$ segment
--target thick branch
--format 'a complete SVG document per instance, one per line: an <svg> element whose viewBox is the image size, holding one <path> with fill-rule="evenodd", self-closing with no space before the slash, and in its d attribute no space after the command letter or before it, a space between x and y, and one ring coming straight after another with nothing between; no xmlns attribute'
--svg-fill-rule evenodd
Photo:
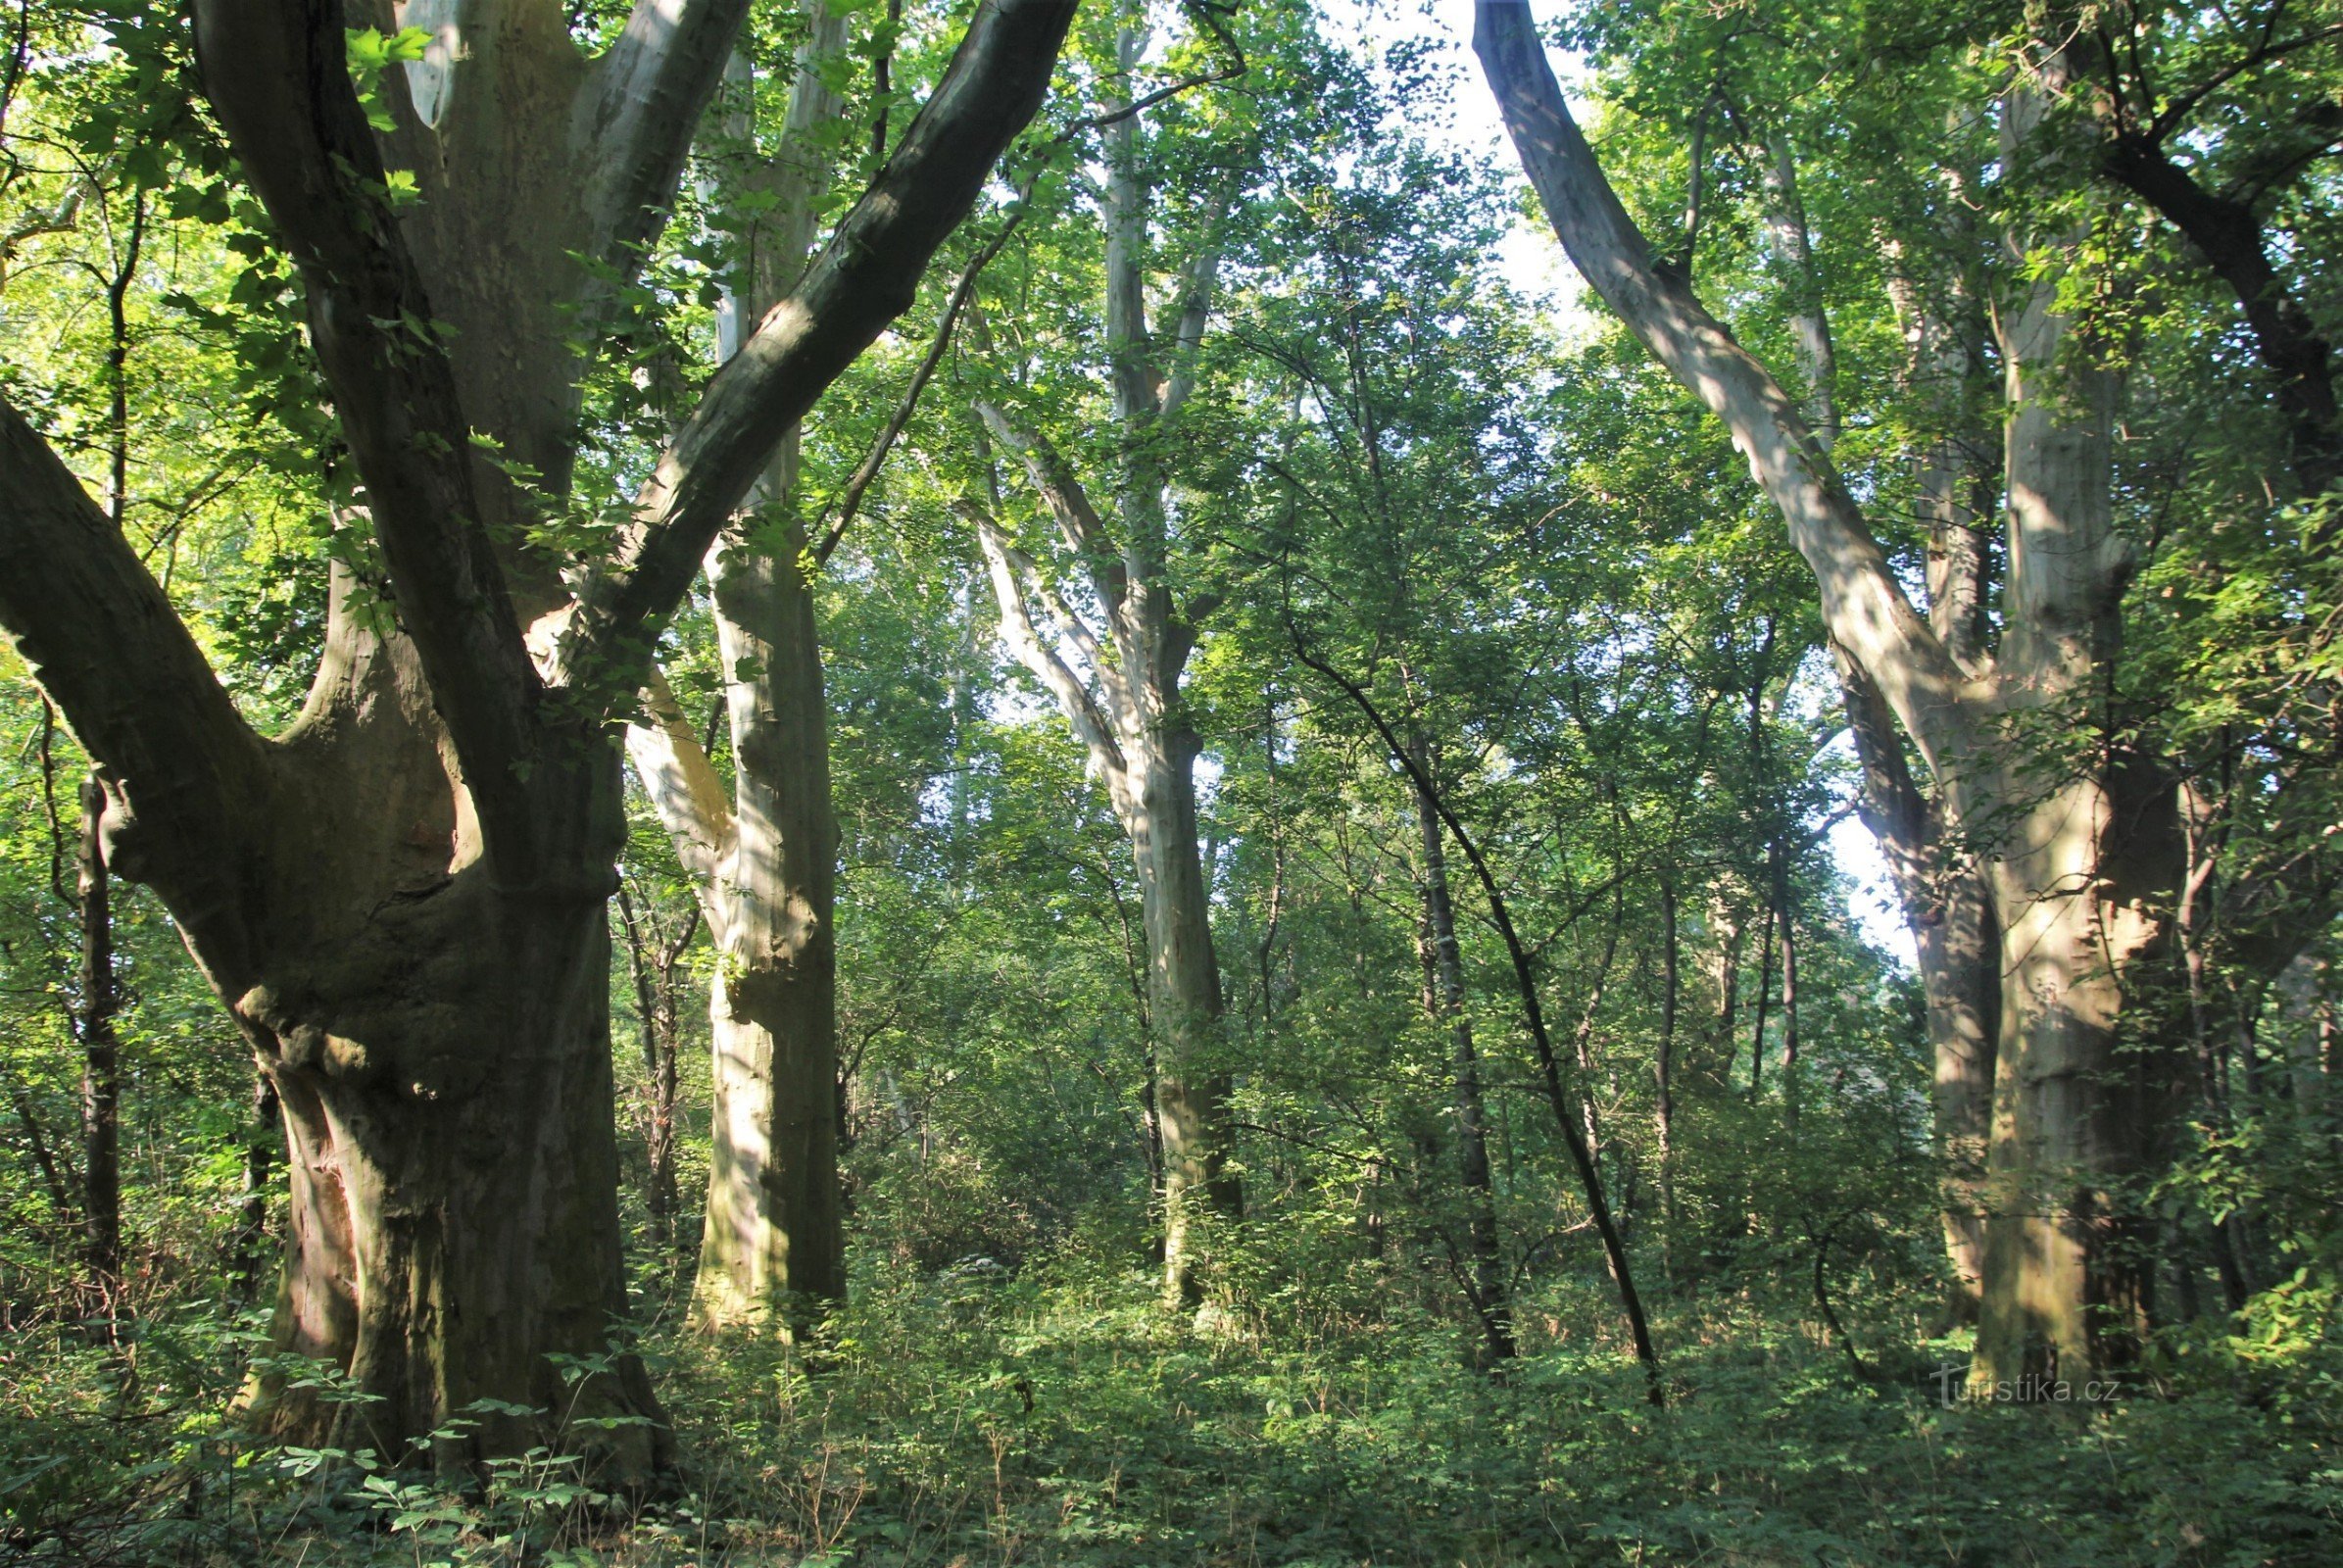
<svg viewBox="0 0 2343 1568"><path fill-rule="evenodd" d="M1115 737L1115 729L1083 680L1041 636L1028 607L1017 564L1019 555L997 522L971 504L961 509L976 526L999 607L1002 637L1014 658L1051 692L1110 787L1129 767Z"/></svg>
<svg viewBox="0 0 2343 1568"><path fill-rule="evenodd" d="M350 82L340 0L197 0L196 43L207 90L248 176L300 265L307 288L311 335L335 395L340 424L356 459L407 630L416 647L483 821L490 851L510 870L525 870L532 821L516 770L535 751L538 681L473 494L468 432L424 289L386 199L383 165Z"/></svg>
<svg viewBox="0 0 2343 1568"><path fill-rule="evenodd" d="M576 165L591 174L581 198L586 208L594 257L631 273L628 258L655 238L699 122L720 80L749 7L748 0L637 0L625 28L578 91L569 133Z"/></svg>
<svg viewBox="0 0 2343 1568"><path fill-rule="evenodd" d="M769 312L753 337L718 373L638 499L637 523L623 546L617 570L588 585L564 658L572 672L594 681L600 704L613 710L648 673L657 629L682 598L712 540L751 490L771 448L884 327L910 307L927 262L969 208L1002 149L1038 109L1075 6L1072 0L985 0L941 82L881 172L794 293Z"/></svg>
<svg viewBox="0 0 2343 1568"><path fill-rule="evenodd" d="M1044 436L1015 429L996 406L980 401L976 410L996 438L1018 457L1034 487L1048 505L1067 547L1089 568L1098 600L1111 617L1119 613L1128 590L1128 572L1083 484L1060 453Z"/></svg>
<svg viewBox="0 0 2343 1568"><path fill-rule="evenodd" d="M1225 246L1225 227L1238 177L1234 174L1214 195L1197 252L1191 260L1175 309L1175 329L1170 354L1171 368L1165 378L1161 399L1161 414L1167 419L1181 408L1193 392L1196 380L1197 359L1209 318L1210 306Z"/></svg>
<svg viewBox="0 0 2343 1568"><path fill-rule="evenodd" d="M737 826L723 784L662 673L656 671L643 692L646 721L628 726L626 748L639 779L689 876L718 946L723 942L724 882L737 845Z"/></svg>
<svg viewBox="0 0 2343 1568"><path fill-rule="evenodd" d="M2253 337L2257 358L2276 383L2276 402L2287 422L2291 466L2306 496L2321 495L2343 475L2343 425L2332 381L2332 349L2297 297L2278 276L2268 256L2259 220L2249 204L2224 199L2204 189L2156 140L2145 134L2122 133L2102 150L2101 166L2112 179L2133 192L2181 232L2237 298Z"/></svg>
<svg viewBox="0 0 2343 1568"><path fill-rule="evenodd" d="M1681 279L1655 265L1648 242L1625 210L1567 108L1539 41L1526 0L1479 0L1474 43L1517 149L1557 234L1579 270L1654 355L1724 420L1756 478L1782 513L1794 544L1816 574L1826 625L1871 673L1934 768L1954 767L1976 746L1972 719L1961 703L1962 674L1908 600L1834 467L1775 377L1740 346Z"/></svg>
<svg viewBox="0 0 2343 1568"><path fill-rule="evenodd" d="M0 400L0 626L108 776L117 800L115 870L155 887L196 945L222 990L249 983L256 960L247 825L268 801L266 748L244 722L161 588L103 511L38 434Z"/></svg>
<svg viewBox="0 0 2343 1568"><path fill-rule="evenodd" d="M1833 644L1830 651L1838 673L1843 704L1863 779L1857 802L1859 814L1879 844L1902 902L1913 918L1923 918L1933 903L1929 888L1930 853L1936 833L1930 806L1912 774L1890 712L1876 686L1846 652Z"/></svg>

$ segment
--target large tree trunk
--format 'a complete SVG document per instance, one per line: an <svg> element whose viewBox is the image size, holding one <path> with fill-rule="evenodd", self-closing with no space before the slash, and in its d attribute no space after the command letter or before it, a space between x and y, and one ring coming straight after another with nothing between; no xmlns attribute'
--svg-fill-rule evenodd
<svg viewBox="0 0 2343 1568"><path fill-rule="evenodd" d="M2101 706L2128 555L2110 527L2112 374L2083 355L2057 357L2067 325L2055 312L2056 278L2033 282L2003 314L2008 389L2009 566L1998 667L1980 672L1915 611L1830 460L1778 381L1710 315L1682 277L1658 267L1571 117L1522 0L1481 0L1475 43L1519 153L1574 264L1650 350L1726 423L1815 574L1826 627L1931 769L1948 829L1986 845L1999 923L2002 991L1977 1378L1997 1385L2045 1368L2072 1382L2123 1366L2137 1342L2147 1278L2131 1241L2124 1187L2153 1161L2167 1114L2164 1056L2151 1015L2118 1054L2127 990L2159 956L2178 881L2178 836L2170 788L2114 747L2112 717ZM2040 81L2068 71L2056 49L2047 49L2004 103L2005 153L2056 175L2057 147L2041 147Z"/></svg>
<svg viewBox="0 0 2343 1568"><path fill-rule="evenodd" d="M260 1430L303 1446L369 1446L391 1461L427 1457L444 1469L545 1443L584 1444L611 1479L641 1478L664 1460L667 1438L638 1361L609 1352L627 1304L619 1239L608 988L610 952L605 905L623 829L616 760L608 748L583 746L535 774L550 830L540 877L500 885L412 649L374 634L339 573L328 653L302 719L279 741L262 960L241 980L207 962L275 1092L285 1127L293 1204L272 1337L278 1348L339 1368L361 1403L270 1374L254 1387L249 1417ZM490 1414L461 1440L429 1439L479 1398L533 1412ZM569 1425L584 1416L630 1421L597 1434Z"/></svg>
<svg viewBox="0 0 2343 1568"><path fill-rule="evenodd" d="M757 549L730 539L709 559L724 668L756 671L726 687L735 750L735 851L723 887L722 960L712 997L714 1142L694 1315L708 1326L775 1318L788 1329L804 1328L820 1304L845 1293L842 1198L837 1159L835 871L837 833L831 808L824 690L811 587L799 569L804 534L791 526L777 545Z"/></svg>
<svg viewBox="0 0 2343 1568"><path fill-rule="evenodd" d="M238 998L237 1014L258 1042L283 1109L293 1180L293 1223L272 1336L279 1348L339 1366L363 1404L265 1381L252 1416L262 1431L308 1446L369 1446L393 1461L426 1450L441 1468L544 1443L591 1448L610 1475L641 1477L663 1459L667 1439L639 1361L609 1351L626 1301L618 1235L607 993L608 930L598 896L513 897L467 870L412 904L341 922L348 946L286 965L284 978ZM477 1430L457 1441L430 1438L480 1398L533 1412L481 1414ZM589 1438L578 1420L638 1418Z"/></svg>
<svg viewBox="0 0 2343 1568"><path fill-rule="evenodd" d="M920 272L1039 103L1073 9L1065 0L985 0L943 79L821 261L707 392L645 486L610 561L591 564L575 607L557 602L558 562L506 560L517 489L473 460L473 392L509 454L569 426L571 358L536 354L527 314L483 308L454 351L402 323L440 319L432 296L546 289L562 335L597 328L601 281L637 264L746 6L735 0L642 0L617 45L589 65L546 7L468 4L444 141L389 94L425 199L412 230L388 208L382 151L350 88L343 8L331 0L197 0L195 35L206 90L250 181L302 270L311 332L368 505L398 619L353 607L353 579L338 572L323 661L302 720L273 743L246 726L159 586L48 445L0 402L0 622L102 769L109 866L156 888L277 1087L294 1157L293 1233L277 1323L280 1347L323 1357L347 1375L356 1402L268 1377L253 1392L256 1422L296 1442L366 1443L396 1456L421 1441L443 1464L519 1452L542 1443L599 1455L606 1479L641 1477L666 1441L638 1362L605 1350L624 1299L615 1198L605 908L624 829L610 725L648 674L655 635L782 433L908 303ZM559 195L586 215L584 257L435 242L448 204L469 203L493 239L546 243L503 178L537 178L551 162L573 175ZM509 1404L449 1439L432 1438L482 1397ZM463 148L512 149L537 155L483 172Z"/></svg>

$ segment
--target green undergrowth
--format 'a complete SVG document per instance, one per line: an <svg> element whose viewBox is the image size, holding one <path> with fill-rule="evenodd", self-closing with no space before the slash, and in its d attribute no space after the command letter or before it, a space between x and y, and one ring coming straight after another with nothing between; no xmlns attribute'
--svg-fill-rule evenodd
<svg viewBox="0 0 2343 1568"><path fill-rule="evenodd" d="M1267 1292L1188 1316L1161 1311L1147 1279L1064 1260L1011 1271L982 1262L870 1280L808 1347L654 1335L646 1342L675 1423L683 1462L671 1494L634 1509L596 1493L568 1454L545 1449L465 1494L392 1472L371 1455L263 1451L220 1440L216 1410L234 1374L234 1341L189 1318L147 1325L125 1389L124 1353L55 1339L44 1355L22 1337L9 1348L0 1561L365 1564L2323 1564L2343 1559L2343 1480L2328 1343L2295 1343L2278 1364L2246 1337L2186 1347L2169 1378L2088 1414L1943 1403L1935 1368L1960 1361L1952 1343L1892 1345L1876 1319L1860 1365L1758 1291L1671 1298L1660 1320L1670 1403L1653 1410L1635 1367L1609 1338L1599 1280L1547 1290L1522 1311L1526 1356L1494 1381L1461 1366L1456 1329L1409 1308L1359 1302L1345 1315Z"/></svg>

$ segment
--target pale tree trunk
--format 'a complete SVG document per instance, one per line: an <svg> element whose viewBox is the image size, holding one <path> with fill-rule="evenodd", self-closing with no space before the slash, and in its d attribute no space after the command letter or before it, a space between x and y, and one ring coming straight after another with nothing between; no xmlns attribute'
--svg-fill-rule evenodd
<svg viewBox="0 0 2343 1568"><path fill-rule="evenodd" d="M1451 1081L1458 1149L1458 1174L1466 1208L1466 1254L1461 1272L1482 1329L1473 1364L1484 1371L1512 1359L1518 1351L1498 1235L1487 1132L1487 1111L1471 1017L1466 1008L1465 981L1440 820L1432 791L1419 783L1414 791L1423 879L1423 898L1435 984L1425 999L1433 1017L1447 1026L1451 1042ZM1429 780L1433 770L1431 747L1418 738L1415 760L1418 770Z"/></svg>
<svg viewBox="0 0 2343 1568"><path fill-rule="evenodd" d="M705 1328L770 1322L789 1335L804 1331L845 1289L843 1197L838 1166L835 891L836 826L831 802L825 695L812 584L804 570L806 537L795 512L797 433L783 435L744 512L707 559L736 777L729 807L687 725L658 721L630 731L629 745L651 800L698 876L720 960L710 999L713 1146L692 1315ZM732 172L758 198L761 215L733 239L741 247L718 313L718 359L730 360L750 323L783 299L804 267L830 171L812 147L812 133L843 107L820 75L844 48L845 18L812 0L779 160L767 170ZM754 88L736 66L739 88Z"/></svg>
<svg viewBox="0 0 2343 1568"><path fill-rule="evenodd" d="M1999 948L1987 882L1974 856L1943 833L1941 816L1911 775L1893 718L1868 675L1834 644L1834 664L1862 773L1861 815L1879 843L1914 939L1932 1057L1932 1139L1943 1200L1942 1222L1953 1286L1947 1304L1955 1322L1975 1322L1978 1306L1983 1242L1982 1198L2000 1002ZM1929 529L1927 580L1928 624L1959 667L1975 672L1986 662L1988 550L1981 523L1984 489L1957 416L1978 365L1964 332L1928 289L1894 264L1902 259L1891 246L1890 291L1913 350L1910 377L1923 383L1945 424L1920 463L1920 508ZM1778 133L1767 144L1768 230L1780 264L1789 271L1802 370L1809 384L1806 414L1827 453L1838 428L1831 342L1790 143ZM1957 281L1942 292L1956 309L1964 295Z"/></svg>
<svg viewBox="0 0 2343 1568"><path fill-rule="evenodd" d="M1017 459L1052 516L1072 569L1084 571L1108 623L1103 639L1071 609L1049 570L1019 548L990 512L966 502L986 556L1009 651L1054 696L1083 743L1131 844L1141 889L1163 1164L1164 1283L1167 1299L1190 1303L1201 1298L1196 1221L1204 1210L1234 1220L1243 1211L1240 1185L1229 1169L1231 1077L1223 1061L1223 991L1209 922L1209 891L1198 844L1194 770L1199 740L1180 714L1180 682L1204 604L1176 607L1171 592L1161 429L1188 398L1217 269L1225 196L1215 205L1178 280L1167 331L1151 334L1147 317L1145 252L1152 193L1138 157L1137 115L1110 127L1105 197L1107 351L1121 460L1112 478L1114 528L1110 530L1087 487L1046 436L1019 428L1000 408L982 404L978 411L993 439ZM1138 70L1145 37L1126 29L1118 45L1127 70Z"/></svg>
<svg viewBox="0 0 2343 1568"><path fill-rule="evenodd" d="M2050 360L2066 330L2043 284L2004 314L2011 383L2009 561L2001 662L1994 669L1968 668L1910 603L1825 450L1778 381L1732 338L1680 278L1659 268L1570 116L1522 0L1481 0L1475 44L1528 172L1573 263L1656 356L1724 421L1816 575L1826 628L1928 764L1947 830L1983 844L1989 860L2002 977L1977 1378L1994 1384L2048 1370L2071 1383L2123 1367L2135 1352L2145 1286L2124 1188L2155 1159L2167 1117L2170 1074L2147 1008L2145 1051L2117 1055L2126 986L2159 958L2179 860L2171 793L2145 765L2097 745L2077 759L2062 740L2106 734L2108 718L2091 702L2105 681L2127 555L2111 529L2109 434L2113 381L2098 366L2080 364L2054 400ZM2039 162L2039 123L2023 81L2004 108L2014 155ZM2034 70L2062 70L2054 54Z"/></svg>
<svg viewBox="0 0 2343 1568"><path fill-rule="evenodd" d="M619 44L597 62L579 57L555 7L494 2L409 8L459 26L449 58L383 99L400 125L387 140L425 197L397 215L385 205L383 153L349 88L344 10L329 0L198 0L194 34L207 91L247 176L303 273L312 335L371 517L399 623L355 602L356 578L337 567L321 665L299 722L272 741L247 727L151 575L43 440L0 403L0 622L100 767L109 868L155 887L278 1093L290 1153L291 1219L274 1344L335 1367L359 1401L271 1378L256 1387L250 1423L284 1440L464 1467L548 1443L591 1454L607 1480L641 1479L668 1446L640 1363L606 1350L626 1302L617 1224L606 907L624 826L611 724L648 672L648 648L775 441L907 304L920 272L1039 102L1073 7L1045 0L983 4L952 68L825 258L708 390L659 463L607 562L523 560L497 525L527 519L530 493L473 452L478 429L559 493L576 403L569 334L599 331L605 266L624 275L653 229L746 6L731 0L643 0ZM437 318L464 328L445 338L400 325ZM561 597L565 565L582 589L573 608Z"/></svg>
<svg viewBox="0 0 2343 1568"><path fill-rule="evenodd" d="M2091 342L2065 349L2074 325L2056 310L2056 271L2004 302L1999 317L2010 413L2003 440L2010 552L1997 686L2013 738L1997 761L1992 796L2005 817L1988 836L1989 871L2001 926L2002 1007L1988 1167L1983 1295L1974 1375L1995 1385L2030 1376L2072 1380L2128 1364L2148 1324L2153 1263L2129 1183L2149 1174L2172 1109L2167 1042L2153 1037L2155 1006L2126 1006L2167 947L2182 865L2173 789L2143 760L2100 740L2114 729L2103 690L2119 649L2118 604L2131 557L2112 523L2112 450L2121 380ZM2051 166L2066 149L2041 143L2047 94L2068 85L2068 61L2052 52L2003 101L2004 160ZM2063 261L2074 240L2054 235L2030 246ZM2062 756L2069 730L2087 737L2085 756Z"/></svg>

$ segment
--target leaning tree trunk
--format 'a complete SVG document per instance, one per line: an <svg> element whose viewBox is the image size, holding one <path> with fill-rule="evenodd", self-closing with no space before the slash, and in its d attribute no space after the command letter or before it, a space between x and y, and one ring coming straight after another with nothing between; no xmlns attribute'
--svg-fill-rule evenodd
<svg viewBox="0 0 2343 1568"><path fill-rule="evenodd" d="M2001 927L2001 1010L1977 1378L1997 1385L2050 1365L2070 1383L2123 1366L2135 1348L2147 1276L2132 1248L2127 1187L2153 1163L2169 1109L2155 1017L2126 1017L2128 994L2158 960L2178 881L2178 830L2170 787L2119 750L2104 700L2128 555L2111 529L2108 435L2113 378L2080 354L2052 365L2067 325L2055 312L2056 277L2034 283L2003 318L2010 395L2008 565L2000 658L1990 671L1970 667L1913 607L1826 451L1778 381L1711 316L1682 276L1658 266L1572 118L1522 0L1480 0L1475 44L1527 171L1573 263L1652 352L1725 422L1815 575L1825 626L1929 766L1950 829L1985 847ZM2070 72L2059 47L2046 48L2003 104L2004 152L2057 176L2058 147L2041 145L2043 84ZM2054 264L2066 253L2055 235L2042 250Z"/></svg>

